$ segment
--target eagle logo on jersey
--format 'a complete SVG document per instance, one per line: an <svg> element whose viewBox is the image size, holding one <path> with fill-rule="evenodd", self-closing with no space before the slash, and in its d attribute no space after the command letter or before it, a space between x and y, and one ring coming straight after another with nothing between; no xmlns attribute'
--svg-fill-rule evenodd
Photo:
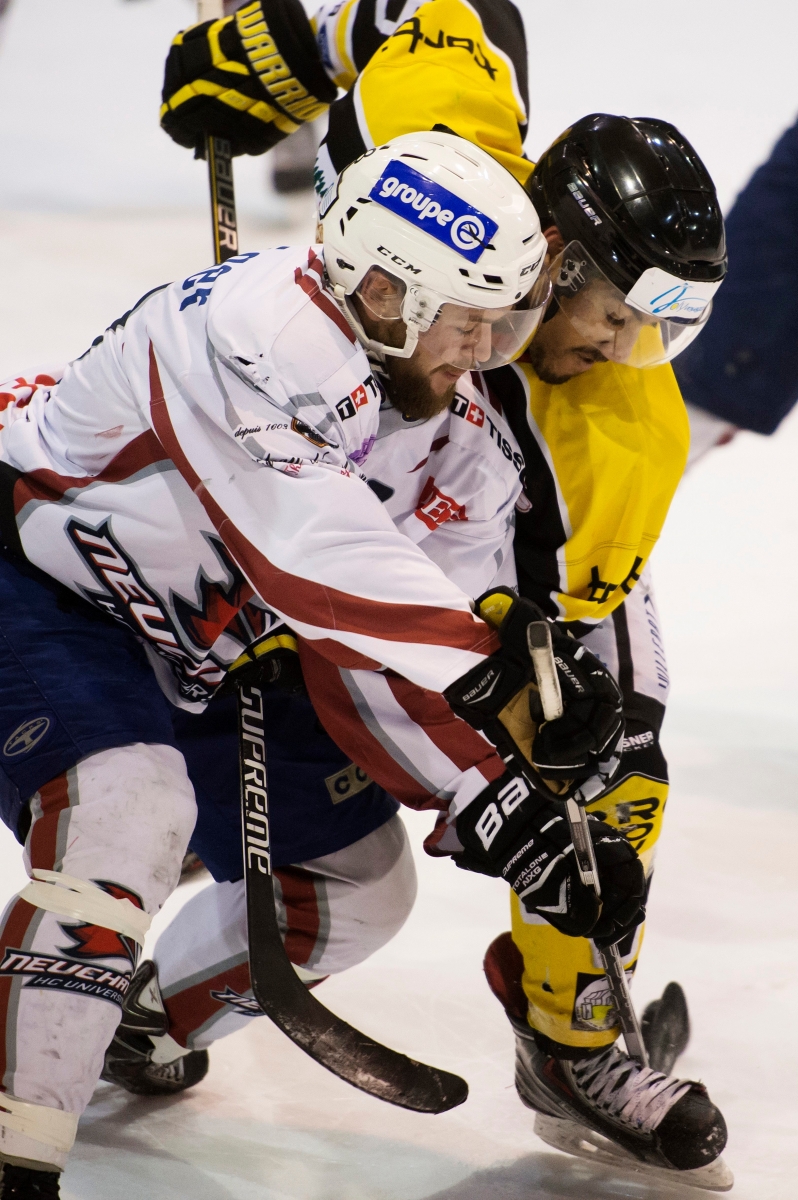
<svg viewBox="0 0 798 1200"><path fill-rule="evenodd" d="M83 923L76 925L65 925L59 923L62 930L71 940L73 945L62 948L63 953L79 959L94 959L111 957L127 959L134 968L138 954L138 945L134 939L110 929L90 923ZM114 899L130 901L135 907L143 911L143 902L137 894L118 884L106 881L94 880L95 884Z"/></svg>
<svg viewBox="0 0 798 1200"><path fill-rule="evenodd" d="M243 605L253 597L253 590L229 555L220 539L207 534L207 539L227 577L224 581L210 580L200 568L196 582L199 604L173 594L172 601L175 620L157 593L147 585L133 558L112 535L110 518L94 529L72 518L67 525L67 531L87 565L104 590L100 592L83 589L87 599L147 640L172 667L180 693L190 700L207 699L223 680L223 670L208 652L222 633L236 618Z"/></svg>

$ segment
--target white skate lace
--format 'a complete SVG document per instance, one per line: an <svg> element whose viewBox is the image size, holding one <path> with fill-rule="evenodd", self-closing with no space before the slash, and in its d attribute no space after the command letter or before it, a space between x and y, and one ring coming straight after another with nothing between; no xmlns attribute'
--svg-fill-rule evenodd
<svg viewBox="0 0 798 1200"><path fill-rule="evenodd" d="M613 1045L602 1054L568 1063L572 1080L592 1105L641 1132L649 1133L656 1129L671 1108L692 1086L691 1082L666 1076L649 1068L644 1068Z"/></svg>

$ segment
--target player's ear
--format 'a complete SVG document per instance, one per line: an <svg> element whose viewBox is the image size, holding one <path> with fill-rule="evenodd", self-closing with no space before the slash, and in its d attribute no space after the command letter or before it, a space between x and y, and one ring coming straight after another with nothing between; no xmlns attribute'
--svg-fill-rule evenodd
<svg viewBox="0 0 798 1200"><path fill-rule="evenodd" d="M405 292L405 285L377 267L371 267L364 277L357 290L357 295L370 313L378 320L397 320L401 318L401 305Z"/></svg>
<svg viewBox="0 0 798 1200"><path fill-rule="evenodd" d="M548 243L547 264L565 249L565 243L559 230L554 224L543 231L543 235Z"/></svg>

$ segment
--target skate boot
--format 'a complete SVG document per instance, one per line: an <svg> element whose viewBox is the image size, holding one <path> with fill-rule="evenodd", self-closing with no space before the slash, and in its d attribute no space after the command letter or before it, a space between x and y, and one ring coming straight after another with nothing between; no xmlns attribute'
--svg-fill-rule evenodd
<svg viewBox="0 0 798 1200"><path fill-rule="evenodd" d="M134 974L124 1003L122 1018L115 1035L106 1052L101 1078L137 1095L165 1095L182 1091L200 1082L208 1071L209 1059L207 1050L190 1051L180 1046L168 1033L168 1020L159 989L156 966L151 960L144 960Z"/></svg>
<svg viewBox="0 0 798 1200"><path fill-rule="evenodd" d="M4 1165L0 1164L0 1200L59 1200L60 1193L59 1186L60 1172L39 1170L7 1163Z"/></svg>
<svg viewBox="0 0 798 1200"><path fill-rule="evenodd" d="M509 933L495 940L486 954L485 968L490 986L504 1006L516 1034L516 1089L522 1102L536 1112L535 1132L542 1140L560 1150L607 1165L623 1165L675 1183L708 1190L727 1191L733 1186L733 1175L719 1157L726 1143L726 1128L723 1116L711 1101L703 1084L674 1078L641 1066L615 1044L593 1050L559 1045L531 1028L526 1020L527 1002L521 986L523 960Z"/></svg>

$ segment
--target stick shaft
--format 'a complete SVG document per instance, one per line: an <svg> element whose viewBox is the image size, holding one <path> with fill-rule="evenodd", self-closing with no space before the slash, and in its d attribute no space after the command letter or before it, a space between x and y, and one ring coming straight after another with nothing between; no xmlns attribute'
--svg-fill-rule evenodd
<svg viewBox="0 0 798 1200"><path fill-rule="evenodd" d="M627 1052L643 1066L648 1066L648 1056L632 1001L619 950L616 944L600 952ZM545 622L532 622L528 628L527 639L540 694L545 720L555 720L562 716L563 706L549 628ZM600 901L601 892L594 848L585 809L570 798L564 805L569 824L576 862L581 882L592 889Z"/></svg>
<svg viewBox="0 0 798 1200"><path fill-rule="evenodd" d="M238 253L238 241L237 218L230 142L225 139L208 136L206 140L206 156L208 164L211 206L212 231L215 261L219 265Z"/></svg>
<svg viewBox="0 0 798 1200"><path fill-rule="evenodd" d="M558 720L564 712L561 690L554 657L550 629L547 622L543 621L531 622L527 629L527 642L537 681L545 721Z"/></svg>
<svg viewBox="0 0 798 1200"><path fill-rule="evenodd" d="M648 1066L648 1055L637 1016L632 1002L626 975L618 946L614 945L600 952L603 966L609 982L614 1004L628 1054L644 1067Z"/></svg>
<svg viewBox="0 0 798 1200"><path fill-rule="evenodd" d="M219 265L238 253L237 218L233 176L231 146L227 139L205 136L205 154L208 164L211 207L212 231L215 262ZM201 23L210 20L220 20L224 15L224 0L197 0L197 21Z"/></svg>

